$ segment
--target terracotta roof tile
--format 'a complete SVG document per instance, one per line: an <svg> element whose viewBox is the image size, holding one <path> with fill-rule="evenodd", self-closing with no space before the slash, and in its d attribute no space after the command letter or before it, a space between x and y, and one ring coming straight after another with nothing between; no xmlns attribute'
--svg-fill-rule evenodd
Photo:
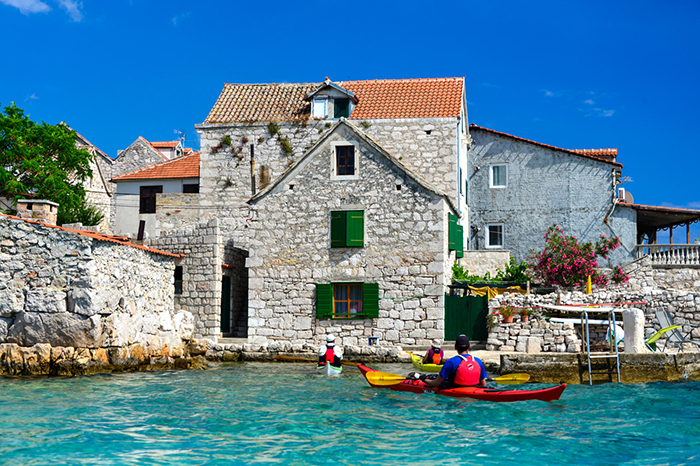
<svg viewBox="0 0 700 466"><path fill-rule="evenodd" d="M529 143L544 147L577 155L623 167L623 165L610 159L612 154L616 157L617 153L617 149L578 149L574 150L561 148L541 143L527 139L479 126L474 123L470 124L470 129L477 129Z"/></svg>
<svg viewBox="0 0 700 466"><path fill-rule="evenodd" d="M0 213L0 217L5 217L10 219L38 225L49 228L53 228L64 231L76 233L81 236L85 236L95 240L104 241L131 247L166 256L177 258L181 258L185 256L184 254L176 254L144 246L131 243L130 238L116 235L109 235L87 230L78 230L66 228L29 219L24 219L14 216L3 214Z"/></svg>
<svg viewBox="0 0 700 466"><path fill-rule="evenodd" d="M150 141L151 145L155 147L156 148L173 148L177 147L180 143L179 141Z"/></svg>
<svg viewBox="0 0 700 466"><path fill-rule="evenodd" d="M355 94L358 102L349 119L391 119L459 117L462 107L464 83L464 78L434 78L428 79L345 81L333 83ZM257 122L278 121L297 121L310 119L310 102L305 100L307 94L317 89L325 83L275 83L271 84L226 84L214 106L207 117L205 123Z"/></svg>
<svg viewBox="0 0 700 466"><path fill-rule="evenodd" d="M200 150L178 158L145 167L113 177L111 181L136 180L159 179L194 178L199 178Z"/></svg>
<svg viewBox="0 0 700 466"><path fill-rule="evenodd" d="M611 149L572 149L571 151L584 155L593 156L591 157L607 158L613 160L617 157L617 151L616 147Z"/></svg>

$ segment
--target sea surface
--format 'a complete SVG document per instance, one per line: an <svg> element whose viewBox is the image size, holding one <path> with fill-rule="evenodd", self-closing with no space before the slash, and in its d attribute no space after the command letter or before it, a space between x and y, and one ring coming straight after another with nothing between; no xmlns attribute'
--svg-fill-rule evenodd
<svg viewBox="0 0 700 466"><path fill-rule="evenodd" d="M570 464L593 465L700 465L700 382L632 384L569 385L558 402L496 403L370 388L355 367L346 366L338 379L317 374L314 364L262 363L227 363L211 365L207 371L170 371L63 378L0 378L0 465L232 465L257 464L310 465L403 465L407 464L450 465ZM413 369L407 364L377 364L374 368L404 375ZM528 384L506 388L538 388L551 385Z"/></svg>

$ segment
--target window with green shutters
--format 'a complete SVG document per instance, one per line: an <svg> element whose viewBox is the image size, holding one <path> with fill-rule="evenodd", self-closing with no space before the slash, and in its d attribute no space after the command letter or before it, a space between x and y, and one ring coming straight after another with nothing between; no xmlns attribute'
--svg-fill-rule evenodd
<svg viewBox="0 0 700 466"><path fill-rule="evenodd" d="M378 318L378 283L332 283L330 284L316 284L316 318L321 319L357 319Z"/></svg>
<svg viewBox="0 0 700 466"><path fill-rule="evenodd" d="M459 258L463 257L463 226L457 224L458 217L456 215L448 214L449 224L448 232L449 250L456 250L456 257Z"/></svg>
<svg viewBox="0 0 700 466"><path fill-rule="evenodd" d="M349 118L350 112L350 104L349 99L335 98L334 101L334 118L338 118L342 117Z"/></svg>
<svg viewBox="0 0 700 466"><path fill-rule="evenodd" d="M364 211L331 211L331 248L348 247L364 247Z"/></svg>

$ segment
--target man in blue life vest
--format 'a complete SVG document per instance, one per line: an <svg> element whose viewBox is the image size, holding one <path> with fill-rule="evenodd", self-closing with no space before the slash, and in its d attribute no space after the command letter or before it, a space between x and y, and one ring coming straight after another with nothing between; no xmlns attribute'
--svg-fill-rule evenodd
<svg viewBox="0 0 700 466"><path fill-rule="evenodd" d="M319 349L319 359L318 366L322 367L328 364L335 368L340 368L341 366L343 357L341 349L335 346L335 337L329 334L326 338L326 344L321 346Z"/></svg>
<svg viewBox="0 0 700 466"><path fill-rule="evenodd" d="M439 365L443 364L444 360L444 351L440 348L441 344L440 340L434 339L431 343L431 347L425 355L422 361L424 365L425 364L434 364Z"/></svg>
<svg viewBox="0 0 700 466"><path fill-rule="evenodd" d="M473 356L469 355L470 341L466 335L461 335L456 338L455 349L458 354L445 362L441 371L435 379L428 378L424 375L418 377L430 386L445 389L463 386L478 386L485 387L487 374L483 362L479 359ZM413 377L417 376L414 372Z"/></svg>

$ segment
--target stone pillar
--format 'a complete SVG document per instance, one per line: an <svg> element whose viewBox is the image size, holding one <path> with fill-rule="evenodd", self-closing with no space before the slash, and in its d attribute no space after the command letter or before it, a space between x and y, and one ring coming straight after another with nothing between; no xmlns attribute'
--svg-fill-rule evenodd
<svg viewBox="0 0 700 466"><path fill-rule="evenodd" d="M639 309L632 308L623 310L624 342L624 353L643 353L647 352L645 345L644 334L644 324L645 320L643 311Z"/></svg>

